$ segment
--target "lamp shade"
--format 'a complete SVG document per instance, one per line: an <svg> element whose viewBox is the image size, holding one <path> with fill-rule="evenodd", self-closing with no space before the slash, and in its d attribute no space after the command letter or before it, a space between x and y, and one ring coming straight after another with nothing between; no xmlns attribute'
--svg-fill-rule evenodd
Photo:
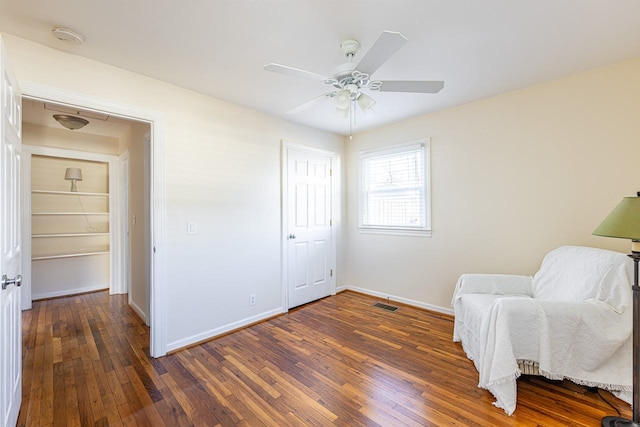
<svg viewBox="0 0 640 427"><path fill-rule="evenodd" d="M343 89L338 92L335 97L336 107L337 109L344 110L348 110L350 106L351 98L351 93L348 89Z"/></svg>
<svg viewBox="0 0 640 427"><path fill-rule="evenodd" d="M640 240L640 192L638 197L625 197L593 232L593 235L608 237L632 239L633 240Z"/></svg>
<svg viewBox="0 0 640 427"><path fill-rule="evenodd" d="M357 99L358 104L363 111L366 112L370 111L375 104L376 102L374 99L363 93L360 93Z"/></svg>
<svg viewBox="0 0 640 427"><path fill-rule="evenodd" d="M65 176L65 180L77 180L82 181L82 172L80 168L67 168L66 171Z"/></svg>

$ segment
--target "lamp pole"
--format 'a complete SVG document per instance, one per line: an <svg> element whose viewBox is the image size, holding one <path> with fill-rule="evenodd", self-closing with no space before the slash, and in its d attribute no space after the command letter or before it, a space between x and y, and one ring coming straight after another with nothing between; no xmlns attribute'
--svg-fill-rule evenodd
<svg viewBox="0 0 640 427"><path fill-rule="evenodd" d="M632 393L633 416L631 421L620 417L607 416L602 419L602 427L640 427L640 305L639 269L640 253L640 192L637 192L637 197L625 197L595 230L593 234L599 236L632 239L632 248L630 256L634 263L634 276L632 288L632 311L633 315L632 334L632 344L633 348L632 361L633 366Z"/></svg>
<svg viewBox="0 0 640 427"><path fill-rule="evenodd" d="M639 274L639 270L640 252L631 251L633 252L629 256L634 260L634 283L632 288L633 294L633 353L633 418L632 420L634 425L640 425L640 346L640 328L638 324L640 313L640 299Z"/></svg>
<svg viewBox="0 0 640 427"><path fill-rule="evenodd" d="M640 328L638 324L640 313L640 301L639 270L640 252L633 251L629 256L634 261L634 282L632 287L633 297L632 303L633 307L633 359L633 398L632 398L633 412L632 421L616 416L607 416L602 419L602 427L640 427L640 383L639 379L640 371Z"/></svg>

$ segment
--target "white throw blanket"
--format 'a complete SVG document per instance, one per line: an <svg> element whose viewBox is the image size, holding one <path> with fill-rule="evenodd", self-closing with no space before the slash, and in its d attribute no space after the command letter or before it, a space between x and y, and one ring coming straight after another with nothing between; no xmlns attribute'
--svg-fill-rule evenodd
<svg viewBox="0 0 640 427"><path fill-rule="evenodd" d="M536 277L500 275L463 275L458 281L452 302L455 314L454 341L462 341L464 350L479 372L479 387L489 390L496 398L495 404L510 415L515 411L517 394L516 379L520 376L517 360L539 363L539 372L547 378L557 380L566 378L580 384L616 391L619 397L630 403L632 384L632 332L631 294L629 286L629 265L623 254L589 248L564 247L551 252L546 258ZM582 261L575 268L563 264L574 255Z"/></svg>

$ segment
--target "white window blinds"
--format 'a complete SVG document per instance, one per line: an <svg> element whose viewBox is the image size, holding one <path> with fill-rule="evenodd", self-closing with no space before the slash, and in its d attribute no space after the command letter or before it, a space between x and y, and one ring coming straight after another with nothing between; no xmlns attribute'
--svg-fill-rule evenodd
<svg viewBox="0 0 640 427"><path fill-rule="evenodd" d="M427 211L427 187L426 183L427 169L427 142L421 142L392 147L386 149L364 152L360 154L361 168L361 185L360 226L364 228L381 228L415 230L428 230Z"/></svg>

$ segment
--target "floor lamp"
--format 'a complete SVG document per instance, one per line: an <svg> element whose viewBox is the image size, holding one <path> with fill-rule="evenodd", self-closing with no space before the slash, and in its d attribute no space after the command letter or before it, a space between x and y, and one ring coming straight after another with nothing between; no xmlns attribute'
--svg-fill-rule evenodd
<svg viewBox="0 0 640 427"><path fill-rule="evenodd" d="M595 230L593 234L599 236L632 239L632 251L629 256L634 262L634 280L632 288L633 294L633 389L633 420L628 420L620 417L608 416L602 419L602 427L627 426L633 426L640 427L640 327L639 323L640 309L640 294L638 264L640 260L640 191L636 197L625 197Z"/></svg>

